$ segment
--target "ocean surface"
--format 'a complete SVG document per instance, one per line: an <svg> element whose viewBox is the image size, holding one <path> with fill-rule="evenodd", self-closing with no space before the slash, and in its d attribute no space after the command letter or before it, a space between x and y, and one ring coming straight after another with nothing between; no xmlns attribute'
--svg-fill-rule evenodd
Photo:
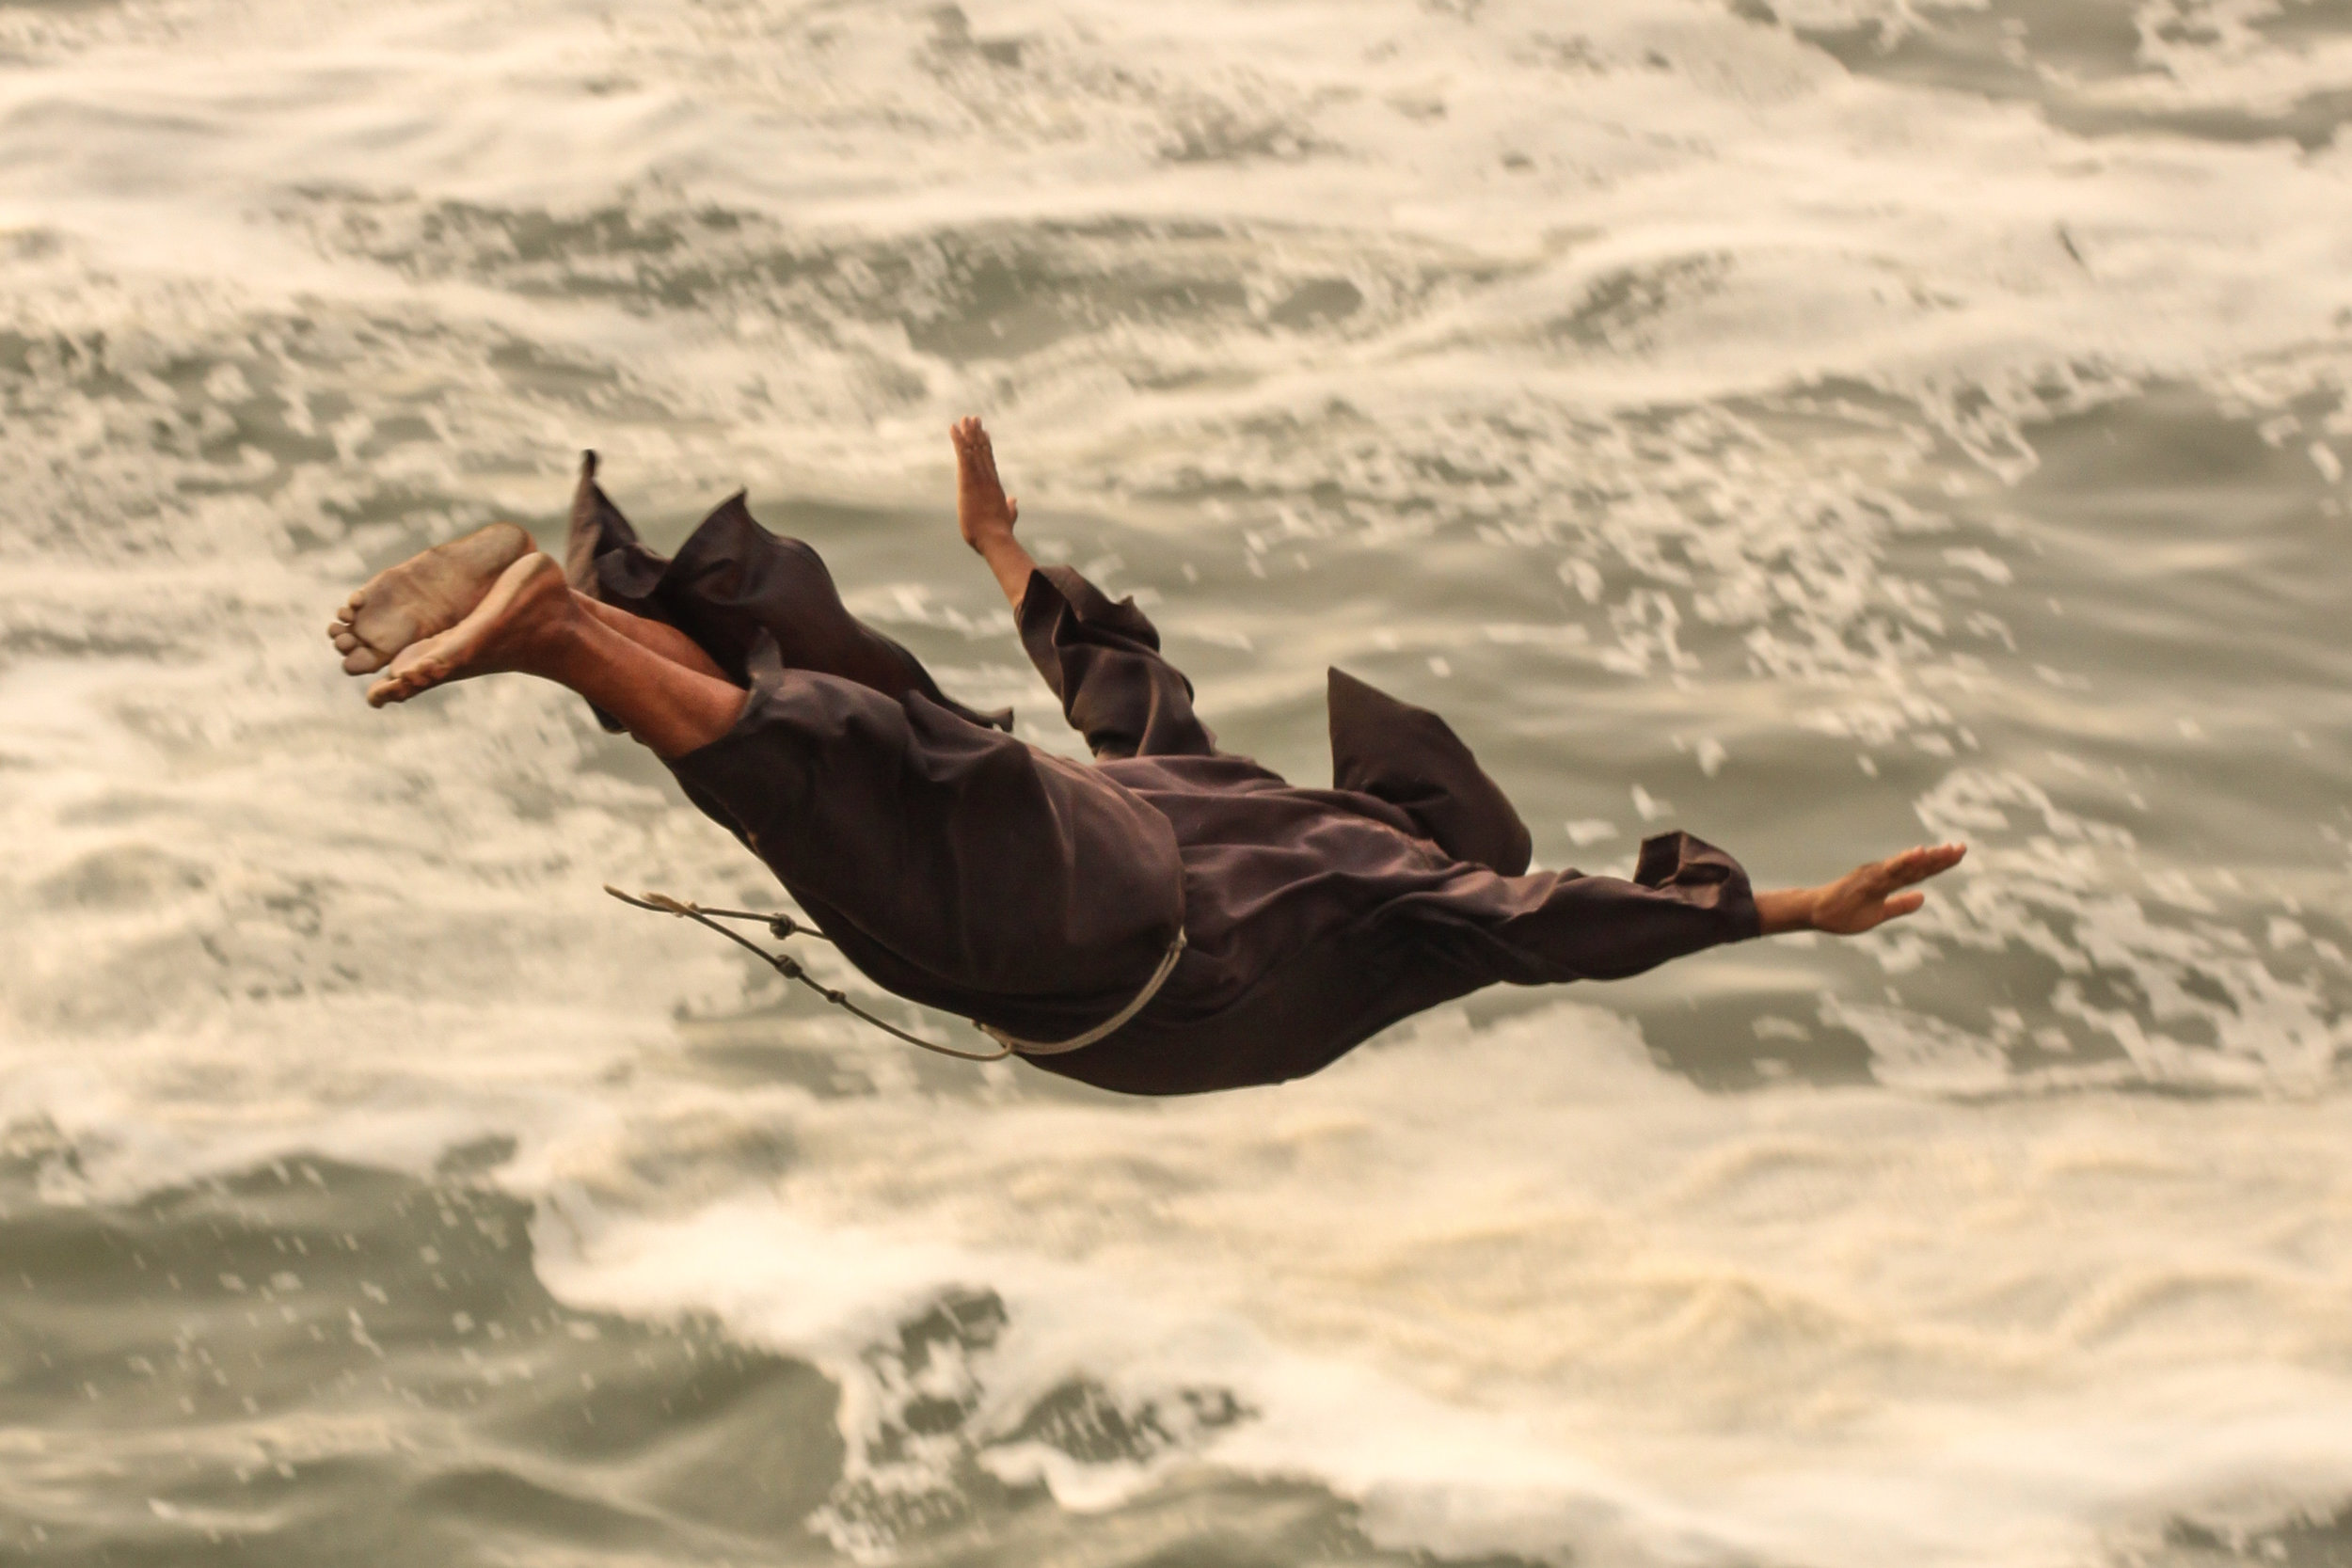
<svg viewBox="0 0 2352 1568"><path fill-rule="evenodd" d="M0 1563L50 1565L896 1564L2167 1568L2352 1563L2352 8L2343 0L12 0L0 35ZM1017 705L1025 736L1076 753L953 521L948 421L985 416L1035 547L1148 606L1226 746L1320 784L1327 663L1445 713L1522 806L1542 864L1624 872L1644 832L1687 827L1785 884L1944 835L1973 847L1921 916L1864 940L1788 939L1714 951L1624 984L1484 993L1284 1087L1154 1103L914 1053L808 1002L700 931L607 900L602 882L768 907L773 884L640 752L551 685L489 679L372 712L321 635L349 588L413 550L502 516L559 542L577 451L660 543L739 485L968 702ZM818 970L909 1020L818 948Z"/></svg>

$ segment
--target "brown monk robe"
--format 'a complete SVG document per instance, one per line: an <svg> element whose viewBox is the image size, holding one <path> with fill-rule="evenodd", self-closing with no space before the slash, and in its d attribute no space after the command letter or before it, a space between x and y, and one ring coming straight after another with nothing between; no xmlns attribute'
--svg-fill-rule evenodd
<svg viewBox="0 0 2352 1568"><path fill-rule="evenodd" d="M1296 787L1248 758L1220 752L1146 615L1065 567L1038 567L1012 539L1017 505L1002 495L985 434L971 420L957 427L964 532L1005 586L1026 652L1097 758L1082 767L1011 737L1009 714L981 714L949 700L908 651L850 617L814 551L756 525L739 496L720 506L669 560L645 547L584 465L573 515L565 596L543 557L514 561L461 625L404 650L370 700L393 702L443 680L516 668L571 684L661 753L691 802L742 840L853 964L888 991L1036 1040L1063 1040L1118 1015L1149 983L1183 935L1172 971L1136 1016L1099 1042L1036 1065L1107 1089L1167 1095L1277 1082L1316 1070L1387 1024L1498 981L1534 984L1629 975L1712 944L1800 927L1859 931L1919 905L1899 890L1957 862L1958 847L1915 850L1821 888L1756 895L1733 858L1683 832L1645 841L1632 879L1529 870L1530 836L1506 799L1442 721L1335 670L1328 676L1333 788ZM352 651L359 600L335 631L349 669L373 656ZM667 697L630 684L650 670Z"/></svg>

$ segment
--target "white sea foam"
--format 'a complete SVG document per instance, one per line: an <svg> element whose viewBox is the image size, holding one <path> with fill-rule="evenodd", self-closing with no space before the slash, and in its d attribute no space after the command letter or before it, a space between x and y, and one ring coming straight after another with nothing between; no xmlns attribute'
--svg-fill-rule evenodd
<svg viewBox="0 0 2352 1568"><path fill-rule="evenodd" d="M1251 1412L1158 1456L1322 1478L1361 1500L1376 1528L1443 1549L1571 1550L1623 1560L2078 1562L2154 1533L2180 1512L2326 1504L2352 1483L2352 1392L2337 1301L2352 1281L2352 1258L2331 1222L2347 1103L2071 1099L1966 1107L1855 1088L1710 1098L1656 1071L1622 1022L1565 1005L1487 1031L1447 1020L1286 1088L1158 1106L863 1100L777 1105L803 1163L772 1192L652 1219L554 1204L537 1228L544 1275L570 1299L642 1314L710 1309L747 1337L818 1359L846 1387L845 1430L876 1453L909 1388L877 1350L954 1289L995 1291L1009 1326L952 1371L969 1416L914 1460L890 1447L893 1485L939 1486L973 1452L1024 1473L1019 1423L1051 1388L1076 1378L1104 1384L1131 1407L1178 1407L1184 1389L1223 1388ZM1154 1472L1063 1465L1041 1474L1081 1506Z"/></svg>
<svg viewBox="0 0 2352 1568"><path fill-rule="evenodd" d="M1397 1542L1645 1560L2079 1562L2153 1535L2169 1513L2271 1519L2352 1492L2340 1071L2346 1036L2344 668L2325 635L2265 694L2140 684L2129 615L2072 640L2049 628L2129 562L2070 543L2019 498L2048 420L2181 385L2296 462L2264 495L2328 511L2352 285L2340 145L2177 133L2185 115L2274 117L2352 84L2352 47L2255 4L2137 16L2137 44L2098 68L2028 63L1973 92L1843 64L1795 29L1932 43L1941 12L1807 0L1770 26L1704 5L110 5L0 11L0 1123L47 1122L76 1152L46 1172L58 1200L105 1200L303 1148L422 1170L450 1146L504 1134L556 1289L632 1312L707 1311L839 1377L853 1464L826 1524L861 1551L897 1539L878 1492L947 1487L963 1460L1102 1508L1195 1463L1327 1481ZM676 1023L741 1006L744 973L685 929L606 907L604 879L765 900L756 869L552 690L493 682L375 716L332 673L319 624L369 565L503 511L553 523L572 450L606 447L613 486L670 525L725 490L932 507L946 467L937 428L973 406L991 414L1037 527L1070 558L1164 595L1215 723L1271 756L1314 758L1325 661L1403 672L1524 789L1549 861L1652 812L1771 783L1738 824L1804 835L1807 875L1851 858L1853 828L1964 833L1978 854L1930 916L1865 948L1724 956L1674 972L1692 999L1751 998L1724 1052L1851 1039L1878 1085L1701 1095L1591 1005L1477 1029L1450 1017L1284 1090L1158 1107L1073 1100L1033 1078L933 1078L819 1020L763 1020L758 1074ZM857 560L856 602L1044 733L984 580L948 576L930 529L865 511L820 541ZM1080 1381L1151 1435L1090 1461L1030 1428L1040 1400ZM899 1329L961 1291L1000 1302L1003 1323L916 1363ZM2251 642L2291 606L2291 571L2189 608ZM928 1443L877 1445L918 1396L965 1409ZM2217 772L2173 766L2210 734L2233 749Z"/></svg>

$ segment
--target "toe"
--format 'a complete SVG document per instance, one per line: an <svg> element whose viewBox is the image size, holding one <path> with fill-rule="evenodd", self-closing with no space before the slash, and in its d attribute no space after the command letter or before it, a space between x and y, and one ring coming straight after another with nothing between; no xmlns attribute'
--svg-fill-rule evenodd
<svg viewBox="0 0 2352 1568"><path fill-rule="evenodd" d="M394 703L404 702L420 689L411 672L404 671L389 674L375 682L367 690L367 700L371 706L379 707Z"/></svg>
<svg viewBox="0 0 2352 1568"><path fill-rule="evenodd" d="M380 652L364 644L359 644L345 652L342 667L347 674L356 675L371 673L384 667L389 661Z"/></svg>

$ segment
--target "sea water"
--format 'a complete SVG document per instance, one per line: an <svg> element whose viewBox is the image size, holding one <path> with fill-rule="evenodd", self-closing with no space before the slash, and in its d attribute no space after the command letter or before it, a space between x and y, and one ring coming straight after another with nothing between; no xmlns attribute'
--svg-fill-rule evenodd
<svg viewBox="0 0 2352 1568"><path fill-rule="evenodd" d="M22 0L0 12L0 1560L44 1564L2052 1564L2342 1563L2352 1551L2352 13L2335 0ZM1972 845L1921 916L1859 942L1792 938L1711 952L1625 984L1491 993L1395 1028L1312 1080L1152 1103L917 1055L808 1002L701 932L612 904L601 882L767 908L777 890L647 759L550 685L491 679L371 712L322 634L350 587L415 549L504 516L557 545L580 449L659 544L739 485L969 703L1016 705L1025 737L1077 752L951 523L950 420L987 418L1034 547L1148 608L1225 746L1320 784L1327 664L1444 713L1521 805L1542 865L1624 873L1645 832L1688 828L1784 885L1946 835ZM970 1045L968 1028L882 998L818 948L809 961L886 1014Z"/></svg>

